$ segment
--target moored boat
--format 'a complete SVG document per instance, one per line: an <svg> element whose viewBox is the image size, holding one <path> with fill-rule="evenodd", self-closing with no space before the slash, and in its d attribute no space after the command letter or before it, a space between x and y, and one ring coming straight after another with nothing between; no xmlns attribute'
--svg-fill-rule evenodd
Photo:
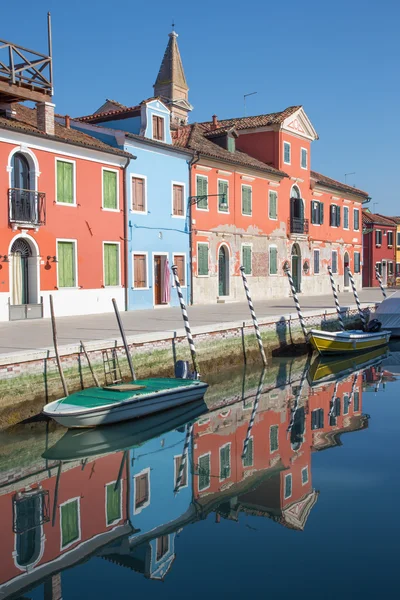
<svg viewBox="0 0 400 600"><path fill-rule="evenodd" d="M345 354L353 354L366 351L384 346L389 342L390 336L390 331L385 330L381 330L377 332L366 332L359 330L348 330L332 332L312 329L309 333L309 340L315 350L316 350L322 355Z"/></svg>
<svg viewBox="0 0 400 600"><path fill-rule="evenodd" d="M400 337L400 292L397 291L380 303L376 309L373 318L377 318L382 323L382 327L390 331L393 337Z"/></svg>

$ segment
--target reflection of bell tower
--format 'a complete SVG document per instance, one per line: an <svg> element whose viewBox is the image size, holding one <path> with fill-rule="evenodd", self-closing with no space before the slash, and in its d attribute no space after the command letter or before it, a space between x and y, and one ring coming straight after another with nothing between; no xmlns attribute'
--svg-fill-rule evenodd
<svg viewBox="0 0 400 600"><path fill-rule="evenodd" d="M186 80L183 68L177 41L178 34L173 30L169 35L169 40L162 62L154 87L154 92L155 96L159 97L167 104L171 111L171 128L176 128L187 123L189 113L193 108L188 99L188 93L189 89Z"/></svg>

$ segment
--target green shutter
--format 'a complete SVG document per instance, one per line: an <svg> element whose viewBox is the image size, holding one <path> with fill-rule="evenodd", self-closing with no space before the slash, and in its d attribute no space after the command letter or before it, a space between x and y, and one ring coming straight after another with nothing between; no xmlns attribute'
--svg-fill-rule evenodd
<svg viewBox="0 0 400 600"><path fill-rule="evenodd" d="M61 524L62 544L62 548L73 542L79 539L79 532L78 509L78 500L75 500L61 506Z"/></svg>
<svg viewBox="0 0 400 600"><path fill-rule="evenodd" d="M290 497L292 494L292 475L290 474L285 476L285 491L284 495L285 499Z"/></svg>
<svg viewBox="0 0 400 600"><path fill-rule="evenodd" d="M252 213L252 188L248 186L243 186L242 189L242 214L247 215L251 215Z"/></svg>
<svg viewBox="0 0 400 600"><path fill-rule="evenodd" d="M113 483L106 486L106 513L107 525L112 523L121 519L121 485L118 485L117 489L115 489L115 484Z"/></svg>
<svg viewBox="0 0 400 600"><path fill-rule="evenodd" d="M278 218L277 217L277 193L275 192L269 192L269 218L274 219Z"/></svg>
<svg viewBox="0 0 400 600"><path fill-rule="evenodd" d="M319 212L320 224L323 224L324 220L324 204L321 202L319 202Z"/></svg>
<svg viewBox="0 0 400 600"><path fill-rule="evenodd" d="M277 274L278 271L277 266L277 248L275 247L270 247L269 251L270 259L270 274L272 275Z"/></svg>
<svg viewBox="0 0 400 600"><path fill-rule="evenodd" d="M231 472L230 459L230 444L220 449L220 479L222 480L230 477Z"/></svg>
<svg viewBox="0 0 400 600"><path fill-rule="evenodd" d="M72 163L61 161L57 161L57 202L62 203L74 204L74 199L73 199L74 191L73 174L74 164Z"/></svg>
<svg viewBox="0 0 400 600"><path fill-rule="evenodd" d="M270 451L273 452L277 450L278 450L278 425L274 425L270 427Z"/></svg>
<svg viewBox="0 0 400 600"><path fill-rule="evenodd" d="M208 263L208 245L203 243L203 244L199 243L201 244L198 244L198 275L207 275L209 274Z"/></svg>
<svg viewBox="0 0 400 600"><path fill-rule="evenodd" d="M339 206L337 206L336 213L336 226L339 227L340 227L341 221L341 207Z"/></svg>
<svg viewBox="0 0 400 600"><path fill-rule="evenodd" d="M253 438L250 438L247 446L246 451L243 457L243 465L244 467L248 467L253 465L253 457L254 453L253 449L254 445L253 442Z"/></svg>
<svg viewBox="0 0 400 600"><path fill-rule="evenodd" d="M349 226L349 211L348 207L344 207L344 212L343 216L344 220L344 228L346 228L346 230Z"/></svg>
<svg viewBox="0 0 400 600"><path fill-rule="evenodd" d="M118 244L110 244L106 243L108 244L104 244L104 286L115 286L119 285L119 251Z"/></svg>
<svg viewBox="0 0 400 600"><path fill-rule="evenodd" d="M108 209L112 209L116 210L118 208L117 201L117 173L112 171L104 170L103 173L103 207Z"/></svg>
<svg viewBox="0 0 400 600"><path fill-rule="evenodd" d="M210 455L206 455L199 458L198 468L199 484L199 491L209 487L210 483Z"/></svg>
<svg viewBox="0 0 400 600"><path fill-rule="evenodd" d="M218 210L221 212L228 212L229 207L228 206L228 182L224 181L219 181L218 184L218 194L223 194L224 196L220 196L218 199ZM224 200L225 204L225 208L221 206Z"/></svg>
<svg viewBox="0 0 400 600"><path fill-rule="evenodd" d="M252 273L252 250L250 246L243 246L242 249L242 264L244 268L245 271L244 271L246 275L251 275Z"/></svg>
<svg viewBox="0 0 400 600"><path fill-rule="evenodd" d="M206 177L202 176L197 176L196 183L197 192L197 196L207 196L207 197L200 200L197 203L198 208L203 209L207 209L208 207L208 180Z"/></svg>
<svg viewBox="0 0 400 600"><path fill-rule="evenodd" d="M58 270L58 287L76 287L75 274L75 261L74 242L57 242Z"/></svg>

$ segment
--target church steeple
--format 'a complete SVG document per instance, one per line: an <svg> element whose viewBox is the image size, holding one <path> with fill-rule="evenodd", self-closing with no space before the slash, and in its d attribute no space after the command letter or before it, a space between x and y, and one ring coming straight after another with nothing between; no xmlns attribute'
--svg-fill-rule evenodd
<svg viewBox="0 0 400 600"><path fill-rule="evenodd" d="M169 40L154 87L154 94L162 99L169 107L171 111L171 127L175 128L187 123L189 113L193 108L188 99L188 93L189 89L186 80L177 41L178 34L173 30L169 35Z"/></svg>

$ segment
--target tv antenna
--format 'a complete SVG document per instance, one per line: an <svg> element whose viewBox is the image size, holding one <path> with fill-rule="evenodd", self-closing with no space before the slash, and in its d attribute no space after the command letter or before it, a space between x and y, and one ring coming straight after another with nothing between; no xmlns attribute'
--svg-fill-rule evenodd
<svg viewBox="0 0 400 600"><path fill-rule="evenodd" d="M244 116L246 116L246 99L249 95L250 96L257 94L259 92L251 92L253 93L244 94L243 99L244 97Z"/></svg>
<svg viewBox="0 0 400 600"><path fill-rule="evenodd" d="M347 176L351 175L355 175L357 173L355 172L351 172L349 173L345 173L345 184L347 184Z"/></svg>

